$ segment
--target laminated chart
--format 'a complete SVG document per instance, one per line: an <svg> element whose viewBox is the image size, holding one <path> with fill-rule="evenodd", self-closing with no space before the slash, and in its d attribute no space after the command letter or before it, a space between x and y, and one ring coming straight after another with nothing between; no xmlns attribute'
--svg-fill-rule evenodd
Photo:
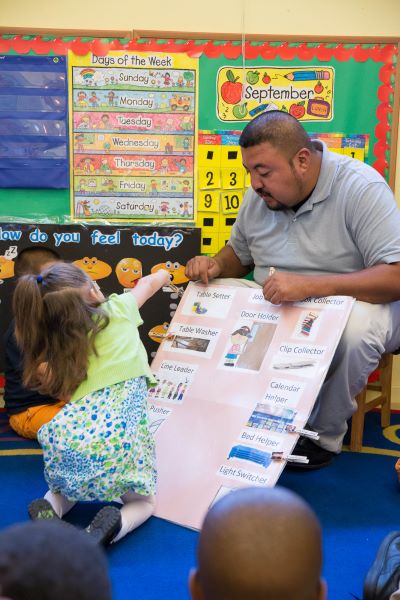
<svg viewBox="0 0 400 600"><path fill-rule="evenodd" d="M195 173L194 158L197 115L197 61L182 54L112 52L105 57L88 54L85 58L69 54L70 75L71 137L72 158L71 163L71 212L73 217L81 219L123 219L147 221L173 221L193 222L195 217Z"/></svg>
<svg viewBox="0 0 400 600"><path fill-rule="evenodd" d="M157 383L149 395L150 424L156 440L158 469L157 516L188 527L199 528L208 508L216 499L238 487L258 485L271 487L275 485L298 438L298 430L304 428L325 377L353 305L353 298L342 296L307 299L301 302L274 305L265 300L261 289L189 283L152 364Z"/></svg>

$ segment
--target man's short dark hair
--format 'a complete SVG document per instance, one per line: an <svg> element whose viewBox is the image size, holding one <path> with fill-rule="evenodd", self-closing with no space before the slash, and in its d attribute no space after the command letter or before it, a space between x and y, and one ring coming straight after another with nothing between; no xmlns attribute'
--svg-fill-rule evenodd
<svg viewBox="0 0 400 600"><path fill-rule="evenodd" d="M252 147L264 143L268 143L273 147L277 149L289 158L292 158L300 149L304 147L314 152L313 144L307 133L297 119L293 117L288 113L283 111L274 110L262 113L249 122L243 130L239 140L239 145L244 148Z"/></svg>
<svg viewBox="0 0 400 600"><path fill-rule="evenodd" d="M0 595L16 600L111 600L111 589L106 558L100 546L85 533L62 521L35 521L14 525L0 532Z"/></svg>

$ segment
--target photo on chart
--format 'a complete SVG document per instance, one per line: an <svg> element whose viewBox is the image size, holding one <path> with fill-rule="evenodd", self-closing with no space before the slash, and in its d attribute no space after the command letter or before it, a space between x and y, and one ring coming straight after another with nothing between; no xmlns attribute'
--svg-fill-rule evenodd
<svg viewBox="0 0 400 600"><path fill-rule="evenodd" d="M275 323L265 323L249 321L239 323L231 333L225 352L223 359L219 365L231 369L241 369L253 371L259 371L272 340L277 327Z"/></svg>
<svg viewBox="0 0 400 600"><path fill-rule="evenodd" d="M287 342L289 343L282 343L279 348L279 352L272 357L270 368L277 373L292 373L298 376L309 378L315 377L317 370L323 360L327 348L325 346L306 344Z"/></svg>
<svg viewBox="0 0 400 600"><path fill-rule="evenodd" d="M181 309L182 314L189 316L197 315L201 317L208 317L221 319L225 319L230 311L235 294L235 288L230 288L218 289L218 286L212 287L211 286L189 285L184 301L184 305Z"/></svg>
<svg viewBox="0 0 400 600"><path fill-rule="evenodd" d="M260 465L266 469L269 467L273 460L281 460L283 456L283 452L269 452L243 444L237 444L232 446L227 457L228 460L233 459L251 462Z"/></svg>
<svg viewBox="0 0 400 600"><path fill-rule="evenodd" d="M199 357L203 357L210 358L214 350L215 344L220 333L219 329L212 328L208 327L206 328L189 325L174 323L172 332L171 329L163 341L163 350L176 353L192 355Z"/></svg>
<svg viewBox="0 0 400 600"><path fill-rule="evenodd" d="M292 409L277 406L266 403L258 403L250 416L246 425L249 428L261 429L268 431L281 433L286 431L287 425L291 425L297 413Z"/></svg>
<svg viewBox="0 0 400 600"><path fill-rule="evenodd" d="M316 336L321 325L321 311L313 309L311 310L307 310L302 312L299 317L294 331L293 338L297 339L308 340L314 340Z"/></svg>
<svg viewBox="0 0 400 600"><path fill-rule="evenodd" d="M154 373L157 380L157 384L148 390L149 400L157 400L169 403L182 404L192 382L197 366L182 362L168 361L163 361L158 371Z"/></svg>

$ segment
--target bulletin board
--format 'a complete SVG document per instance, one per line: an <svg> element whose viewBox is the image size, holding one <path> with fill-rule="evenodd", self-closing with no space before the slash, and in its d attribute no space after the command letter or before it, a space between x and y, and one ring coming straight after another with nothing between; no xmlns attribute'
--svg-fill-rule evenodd
<svg viewBox="0 0 400 600"><path fill-rule="evenodd" d="M77 57L96 56L97 60L116 52L131 56L155 56L159 54L184 57L198 65L198 120L193 152L194 187L197 220L192 222L210 234L202 237L202 253L215 253L227 239L248 182L241 167L238 139L241 130L252 117L262 111L276 108L287 111L298 119L309 133L322 139L334 150L363 160L375 168L394 186L399 95L398 88L398 41L394 39L381 39L286 41L251 36L245 41L238 39L198 39L192 34L185 40L166 33L133 32L127 37L98 37L3 34L0 38L0 56L29 56L66 57L70 53ZM1 188L0 193L0 218L18 217L36 221L41 220L63 223L70 221L70 190L66 188L19 189ZM79 219L85 220L86 215L83 209Z"/></svg>
<svg viewBox="0 0 400 600"><path fill-rule="evenodd" d="M139 279L162 268L169 272L174 289L165 288L142 306L141 313L144 324L141 330L141 336L150 359L154 356L167 329L171 318L176 310L180 295L188 281L184 273L186 261L199 252L200 232L198 228L190 227L154 227L74 224L7 223L0 224L0 374L4 368L4 354L1 342L12 318L12 298L15 287L14 260L21 251L37 247L45 247L51 250L63 260L73 262L87 273L91 280L96 281L105 295L128 292L135 287Z"/></svg>

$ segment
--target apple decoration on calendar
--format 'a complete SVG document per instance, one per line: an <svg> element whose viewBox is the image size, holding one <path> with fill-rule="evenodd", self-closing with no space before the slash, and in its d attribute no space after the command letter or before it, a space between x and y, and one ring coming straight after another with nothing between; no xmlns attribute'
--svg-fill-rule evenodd
<svg viewBox="0 0 400 600"><path fill-rule="evenodd" d="M239 77L235 77L232 71L228 70L226 74L227 80L222 84L221 89L221 96L224 101L228 104L237 104L241 101L243 84L238 81Z"/></svg>
<svg viewBox="0 0 400 600"><path fill-rule="evenodd" d="M304 101L301 102L292 104L289 108L289 114L290 114L297 119L299 119L303 117L305 113Z"/></svg>
<svg viewBox="0 0 400 600"><path fill-rule="evenodd" d="M271 78L266 71L264 74L262 78L262 82L267 85L271 82Z"/></svg>
<svg viewBox="0 0 400 600"><path fill-rule="evenodd" d="M324 88L321 82L322 81L318 81L318 82L314 87L314 89L315 93L320 94L323 92Z"/></svg>

